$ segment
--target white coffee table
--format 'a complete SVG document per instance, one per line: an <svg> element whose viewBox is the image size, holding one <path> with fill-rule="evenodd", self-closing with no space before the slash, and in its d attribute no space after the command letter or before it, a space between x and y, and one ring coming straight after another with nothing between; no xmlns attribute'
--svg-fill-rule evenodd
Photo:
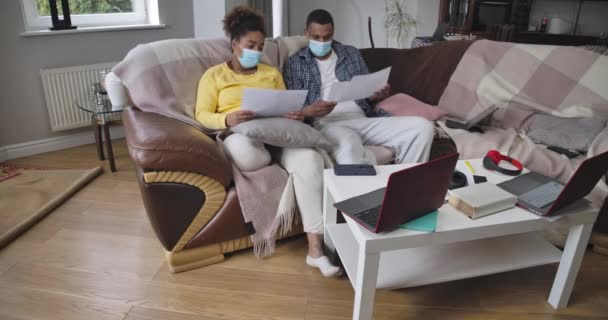
<svg viewBox="0 0 608 320"><path fill-rule="evenodd" d="M591 232L599 210L590 206L582 205L566 208L567 214L543 219L518 207L478 219L472 220L448 205L444 205L439 210L436 233L427 233L401 229L386 233L373 234L345 215L346 223L336 224L337 212L334 203L386 186L389 175L393 172L406 168L412 165L376 166L378 175L369 177L335 176L332 169L324 171L324 208L325 244L331 252L336 250L344 266L355 292L353 319L372 319L376 288L404 288L467 278L559 262L559 267L547 301L555 308L561 308L567 305ZM571 226L564 251L560 251L540 236L537 232L544 226L557 220L565 221ZM470 160L478 175L485 175L490 183L498 183L507 180L511 177L488 171L483 168L481 159ZM458 161L457 169L466 174L472 184L472 175L462 161Z"/></svg>

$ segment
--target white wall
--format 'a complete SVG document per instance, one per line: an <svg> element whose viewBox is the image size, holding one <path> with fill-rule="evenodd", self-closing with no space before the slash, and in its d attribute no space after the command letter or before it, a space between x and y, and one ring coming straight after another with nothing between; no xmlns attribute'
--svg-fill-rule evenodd
<svg viewBox="0 0 608 320"><path fill-rule="evenodd" d="M56 138L60 136L71 135L74 131L59 132L55 133L51 132L48 114L46 108L40 73L40 69L64 66L82 65L105 62L118 61L124 57L127 52L138 44L164 39L193 37L193 29L192 0L158 0L159 8L160 22L167 24L167 28L159 29L68 34L30 37L19 36L25 30L19 0L2 0L0 4L2 15L0 22L0 38L2 45L0 52L0 60L2 64L0 75L0 146L12 145L41 139ZM90 131L90 129L80 129L75 132Z"/></svg>
<svg viewBox="0 0 608 320"><path fill-rule="evenodd" d="M439 13L440 0L418 0L418 9L416 17L417 21L417 36L432 36L436 29L438 25Z"/></svg>
<svg viewBox="0 0 608 320"><path fill-rule="evenodd" d="M319 8L327 10L332 14L336 28L335 39L341 42L361 48L370 47L367 23L368 17L372 16L372 26L373 36L376 47L394 47L396 43L388 38L384 24L386 13L385 1L373 0L309 0L305 1L297 0L289 0L289 35L303 34L307 15L313 10ZM417 35L423 36L432 35L437 25L439 6L439 0L406 0L406 5L411 15L417 19L418 25Z"/></svg>
<svg viewBox="0 0 608 320"><path fill-rule="evenodd" d="M193 0L194 31L194 36L197 38L208 39L213 38L224 37L225 35L222 28L222 20L225 14L226 8L225 0Z"/></svg>

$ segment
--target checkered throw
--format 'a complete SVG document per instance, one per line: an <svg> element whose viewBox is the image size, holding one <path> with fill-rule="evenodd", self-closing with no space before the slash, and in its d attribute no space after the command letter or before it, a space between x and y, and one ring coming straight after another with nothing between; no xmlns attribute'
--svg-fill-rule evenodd
<svg viewBox="0 0 608 320"><path fill-rule="evenodd" d="M494 125L505 128L518 128L533 114L539 112L565 118L608 116L608 57L581 48L553 46L520 44L481 40L475 42L468 50L460 62L439 102L439 107L447 111L450 115L467 120L495 103L501 109L493 115Z"/></svg>

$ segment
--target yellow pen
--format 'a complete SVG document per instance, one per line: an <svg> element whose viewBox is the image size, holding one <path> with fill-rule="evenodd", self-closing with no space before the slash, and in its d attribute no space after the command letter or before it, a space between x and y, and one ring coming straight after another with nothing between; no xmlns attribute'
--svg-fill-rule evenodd
<svg viewBox="0 0 608 320"><path fill-rule="evenodd" d="M464 162L467 167L468 167L472 174L476 174L476 173L472 166L468 160L465 160Z"/></svg>

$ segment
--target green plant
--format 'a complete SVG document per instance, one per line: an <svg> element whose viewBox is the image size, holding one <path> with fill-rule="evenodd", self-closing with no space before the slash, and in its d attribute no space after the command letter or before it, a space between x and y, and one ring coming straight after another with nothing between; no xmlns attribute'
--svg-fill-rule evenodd
<svg viewBox="0 0 608 320"><path fill-rule="evenodd" d="M109 13L132 12L133 10L131 0L69 0L69 3L71 14L98 14ZM50 14L49 0L36 0L39 16L49 16ZM61 2L58 0L58 8L61 16Z"/></svg>
<svg viewBox="0 0 608 320"><path fill-rule="evenodd" d="M409 13L406 7L405 0L387 0L386 5L386 14L385 27L389 35L395 39L399 47L403 47L405 41L407 41L417 22Z"/></svg>

